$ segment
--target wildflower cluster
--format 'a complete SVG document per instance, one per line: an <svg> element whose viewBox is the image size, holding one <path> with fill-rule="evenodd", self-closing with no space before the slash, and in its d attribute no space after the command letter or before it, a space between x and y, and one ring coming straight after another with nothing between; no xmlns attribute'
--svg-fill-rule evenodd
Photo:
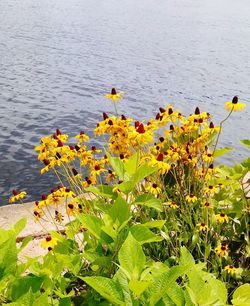
<svg viewBox="0 0 250 306"><path fill-rule="evenodd" d="M117 255L123 236L118 239L121 230L130 232L141 241L145 241L149 244L145 251L146 255L164 262L169 258L178 258L184 245L194 257L205 262L207 270L216 273L218 277L223 277L223 273L227 273L231 278L240 277L241 272L248 264L249 253L248 226L247 215L249 211L249 200L240 182L232 182L225 170L215 164L215 160L219 151L217 145L224 120L218 125L214 124L212 116L196 107L193 114L186 116L169 104L160 108L155 117L145 121L138 121L117 113L115 106L116 115L103 113L103 118L94 129L95 137L101 137L107 144L106 149L100 149L88 143L90 139L83 130L75 137L75 142L71 143L68 136L57 129L55 134L41 138L41 144L35 148L42 165L41 174L50 171L54 172L59 182L59 186L46 195L42 195L41 200L36 202L34 213L35 220L39 222L41 218L49 218L48 208L54 207L53 223L62 224L65 219L75 220L78 226L74 233L83 226L87 228L87 235L83 234L85 242L93 253L97 245L107 253L113 253L112 262ZM224 105L230 112L226 120L233 111L242 110L244 106L235 96L232 101ZM43 243L43 247L51 249L57 246L57 241L48 236ZM115 104L122 96L113 88L110 94L105 95ZM22 198L23 194L18 193L13 196L11 202ZM96 258L87 252L86 261ZM235 208L237 203L242 208L240 212ZM154 228L154 224L158 224L153 233L149 228ZM152 238L159 228L157 239ZM64 213L58 208L65 206ZM145 233L144 239L138 233ZM114 272L115 266L108 273ZM119 215L114 217L115 212Z"/></svg>

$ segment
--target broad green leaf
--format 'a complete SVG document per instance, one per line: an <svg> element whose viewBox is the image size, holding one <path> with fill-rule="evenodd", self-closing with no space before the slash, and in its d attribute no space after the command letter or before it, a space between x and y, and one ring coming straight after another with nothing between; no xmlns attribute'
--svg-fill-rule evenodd
<svg viewBox="0 0 250 306"><path fill-rule="evenodd" d="M175 282L177 278L186 273L190 267L188 266L174 266L166 272L156 278L152 283L150 287L149 293L150 295L150 301L149 305L152 306L156 304L165 294L168 288L172 286Z"/></svg>
<svg viewBox="0 0 250 306"><path fill-rule="evenodd" d="M114 223L117 219L119 221L119 225L123 224L126 221L130 218L130 205L120 196L119 195L110 209L108 213L111 217Z"/></svg>
<svg viewBox="0 0 250 306"><path fill-rule="evenodd" d="M179 306L185 305L185 298L183 290L177 283L173 283L167 290L166 293L171 300L174 304L174 305Z"/></svg>
<svg viewBox="0 0 250 306"><path fill-rule="evenodd" d="M10 295L13 302L17 301L20 297L24 295L30 291L34 293L39 291L41 286L43 282L44 281L42 277L35 276L31 276L27 275L28 276L20 277L16 278L12 284L11 287L11 293Z"/></svg>
<svg viewBox="0 0 250 306"><path fill-rule="evenodd" d="M67 224L66 229L66 233L67 237L71 238L69 239L74 239L75 235L79 232L81 225L80 221L77 219L74 220Z"/></svg>
<svg viewBox="0 0 250 306"><path fill-rule="evenodd" d="M193 257L189 251L188 251L186 247L182 246L180 252L181 256L180 257L180 264L184 266L189 265L191 265L189 266L195 265L195 261Z"/></svg>
<svg viewBox="0 0 250 306"><path fill-rule="evenodd" d="M188 273L189 282L189 286L187 288L188 292L193 303L200 305L208 305L225 306L227 299L227 291L224 283L214 278L213 275L202 271L198 271L197 269L194 269Z"/></svg>
<svg viewBox="0 0 250 306"><path fill-rule="evenodd" d="M120 180L124 180L125 178L125 173L124 164L121 160L120 158L111 156L111 154L106 151L106 156L107 156L110 163L113 169L118 176Z"/></svg>
<svg viewBox="0 0 250 306"><path fill-rule="evenodd" d="M161 212L163 211L161 201L153 196L154 195L143 194L136 198L135 203L134 201L133 205L143 205L152 208L156 209L156 210Z"/></svg>
<svg viewBox="0 0 250 306"><path fill-rule="evenodd" d="M157 168L155 167L150 166L147 164L143 164L137 169L135 173L131 178L132 181L136 184L140 182L150 175L157 171Z"/></svg>
<svg viewBox="0 0 250 306"><path fill-rule="evenodd" d="M139 242L133 237L131 233L130 232L127 238L121 248L119 252L118 257L121 267L129 274L131 280L132 279L139 279L139 277L142 271L145 267L146 262L146 258L142 250L142 248Z"/></svg>
<svg viewBox="0 0 250 306"><path fill-rule="evenodd" d="M29 242L33 240L34 239L30 236L26 237L22 240L22 241L21 245L18 250L18 253L22 251L28 244Z"/></svg>
<svg viewBox="0 0 250 306"><path fill-rule="evenodd" d="M250 284L246 284L242 285L236 289L233 295L232 304L236 306L250 306Z"/></svg>
<svg viewBox="0 0 250 306"><path fill-rule="evenodd" d="M20 219L16 224L15 224L13 228L15 232L16 236L17 235L25 228L27 221L27 219L25 218Z"/></svg>
<svg viewBox="0 0 250 306"><path fill-rule="evenodd" d="M116 198L116 194L112 192L113 188L112 186L105 185L101 185L101 184L98 186L92 186L85 188L86 191L91 192L94 194L98 195L105 198L114 199Z"/></svg>
<svg viewBox="0 0 250 306"><path fill-rule="evenodd" d="M124 298L125 305L128 306L132 306L134 305L132 299L131 293L129 289L128 280L125 273L121 270L123 269L119 269L116 273L113 279L114 280L119 284L122 290Z"/></svg>
<svg viewBox="0 0 250 306"><path fill-rule="evenodd" d="M163 240L164 238L160 236L158 236L149 230L150 229L146 227L143 225L139 224L131 227L130 231L134 238L141 244L154 242L158 242Z"/></svg>
<svg viewBox="0 0 250 306"><path fill-rule="evenodd" d="M117 185L120 191L126 194L130 193L135 187L135 183L131 180L127 181L125 181L121 183L118 185Z"/></svg>
<svg viewBox="0 0 250 306"><path fill-rule="evenodd" d="M94 289L102 296L108 300L112 303L116 305L121 305L125 306L125 302L124 304L123 299L122 291L119 285L113 280L103 277L99 276L87 277L83 277L79 276L79 278L83 280L90 286Z"/></svg>
<svg viewBox="0 0 250 306"><path fill-rule="evenodd" d="M131 290L136 297L137 298L139 298L144 291L146 290L150 283L149 281L135 280L130 280L129 285L130 290Z"/></svg>
<svg viewBox="0 0 250 306"><path fill-rule="evenodd" d="M60 299L59 306L72 306L72 303L70 298L68 297L66 298L64 298ZM42 306L42 304L40 305Z"/></svg>
<svg viewBox="0 0 250 306"><path fill-rule="evenodd" d="M214 155L215 158L223 155L232 151L233 149L234 148L224 147L226 148L217 149L215 150Z"/></svg>
<svg viewBox="0 0 250 306"><path fill-rule="evenodd" d="M10 230L11 231L1 230L0 228L0 276L0 280L6 276L13 275L16 273L17 259L16 237L16 235L14 231Z"/></svg>
<svg viewBox="0 0 250 306"><path fill-rule="evenodd" d="M131 176L132 175L137 171L135 170L139 167L138 166L140 159L140 152L139 150L129 158L124 164L125 171Z"/></svg>
<svg viewBox="0 0 250 306"><path fill-rule="evenodd" d="M153 220L145 223L143 223L143 226L150 228L159 228L161 229L164 225L166 222L166 220Z"/></svg>
<svg viewBox="0 0 250 306"><path fill-rule="evenodd" d="M243 142L242 143L250 149L250 140L244 139L239 141Z"/></svg>
<svg viewBox="0 0 250 306"><path fill-rule="evenodd" d="M101 227L103 224L103 223L98 217L85 214L79 214L76 216L79 221L80 221L83 226L89 230L89 232L97 238L100 239L101 235Z"/></svg>

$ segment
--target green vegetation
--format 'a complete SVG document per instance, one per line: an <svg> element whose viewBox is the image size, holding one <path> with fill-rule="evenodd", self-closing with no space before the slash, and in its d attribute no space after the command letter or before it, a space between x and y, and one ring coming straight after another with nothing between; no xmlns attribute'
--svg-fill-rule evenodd
<svg viewBox="0 0 250 306"><path fill-rule="evenodd" d="M100 150L93 146L89 148L86 143L90 139L82 130L76 137L77 145L67 144L68 136L57 130L55 134L42 138L40 145L35 148L43 165L41 172L53 171L61 184L39 200L34 207L34 218L38 223L42 219L50 220L57 226L68 218L64 234L52 230L42 242L42 246L49 251L40 259L28 257L25 263L18 262L18 254L30 241L27 237L18 248L15 239L25 225L25 220L20 220L10 231L0 230L0 305L56 305L60 306L77 305L122 305L127 306L152 305L188 305L232 305L245 306L250 305L249 264L250 251L249 232L249 183L245 178L250 169L250 158L232 167L214 164L216 157L229 152L229 148L218 149L218 142L224 121L230 117L233 111L242 110L245 106L235 97L225 105L230 114L216 127L211 120L211 115L196 108L194 114L186 117L169 105L147 122L139 122L118 114L116 102L122 97L114 89L106 96L114 102L116 115L110 117L105 113L95 129L95 135L103 135L107 145L106 149ZM22 200L26 194L15 190L10 201ZM58 211L60 205L65 205L65 214ZM243 144L250 148L250 141L243 139ZM54 216L47 210L49 206L54 208Z"/></svg>

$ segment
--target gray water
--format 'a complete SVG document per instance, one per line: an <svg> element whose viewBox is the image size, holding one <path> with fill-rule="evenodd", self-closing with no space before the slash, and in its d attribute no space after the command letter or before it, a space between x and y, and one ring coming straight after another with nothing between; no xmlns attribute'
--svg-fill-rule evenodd
<svg viewBox="0 0 250 306"><path fill-rule="evenodd" d="M39 199L41 194L47 192L56 185L56 180L49 174L39 175L40 166L33 149L42 136L51 134L59 127L63 132L74 135L83 128L87 132L91 131L101 117L103 111L112 112L111 104L103 98L103 94L115 87L125 92L124 99L119 106L120 111L139 119L148 118L157 112L158 107L164 106L169 102L188 115L198 104L202 110L213 114L215 123L221 121L227 113L223 108L224 103L236 95L249 107L242 113L237 113L226 123L220 145L233 146L237 149L231 154L224 158L224 162L229 163L242 160L248 154L238 140L249 137L250 65L250 0L67 0L0 0L0 200L0 204L6 203L13 188L25 190L30 194L29 200Z"/></svg>

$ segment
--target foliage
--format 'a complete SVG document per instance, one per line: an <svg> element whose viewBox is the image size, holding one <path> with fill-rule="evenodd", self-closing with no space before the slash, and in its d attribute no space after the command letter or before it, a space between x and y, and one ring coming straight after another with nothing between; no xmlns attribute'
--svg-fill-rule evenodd
<svg viewBox="0 0 250 306"><path fill-rule="evenodd" d="M6 264L1 269L0 294L2 303L8 305L40 305L125 305L225 305L229 303L245 306L249 298L249 261L250 253L249 230L249 180L245 179L250 170L249 159L231 167L215 164L216 157L229 152L231 148L218 148L218 142L224 121L228 119L233 111L243 109L237 98L227 103L228 115L217 127L211 120L211 115L196 108L194 113L186 117L169 105L146 123L135 121L117 113L116 101L122 98L114 89L107 97L114 101L116 116L109 116L105 113L94 131L96 136L103 135L107 148L101 150L93 146L89 148L86 143L90 139L82 130L76 137L77 145L70 144L68 136L57 129L55 134L41 139L41 144L35 148L43 165L41 172L54 171L59 182L59 186L36 202L33 214L37 223L42 219L50 220L56 225L62 225L68 217L64 235L54 231L49 233L41 245L49 251L39 262L29 258L25 264L18 264L15 238L20 225L16 225L14 230L4 233L6 239L2 242L14 250L9 260L5 247L1 251L0 256ZM24 193L14 191L10 202L23 199ZM54 206L55 213L52 220L46 209ZM243 139L242 143L249 147L249 141ZM58 209L65 205L65 213Z"/></svg>

